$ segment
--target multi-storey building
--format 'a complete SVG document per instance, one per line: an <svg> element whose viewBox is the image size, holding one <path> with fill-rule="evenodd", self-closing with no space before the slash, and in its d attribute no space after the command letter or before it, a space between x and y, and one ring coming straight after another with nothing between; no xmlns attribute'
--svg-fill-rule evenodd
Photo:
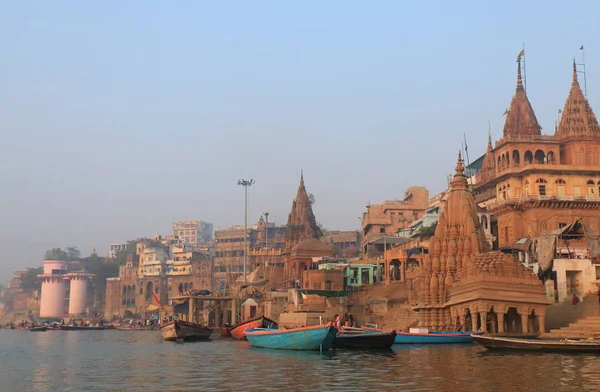
<svg viewBox="0 0 600 392"><path fill-rule="evenodd" d="M492 245L504 249L526 249L539 264L541 273L546 273L548 297L566 298L572 291L583 295L588 283L584 282L586 276L595 281L596 276L592 261L600 256L594 241L600 225L600 129L595 115L578 82L576 65L574 62L571 88L554 134L542 135L541 128L526 93L521 76L520 63L518 68L516 91L506 115L502 138L493 144L490 138L478 172L473 177L473 194L479 207L487 210L487 214L480 215L482 228L490 230L494 240ZM563 229L571 226L575 221L580 223L578 242L587 241L589 250L584 254L568 251L563 256L560 246ZM577 263L567 259L578 259Z"/></svg>
<svg viewBox="0 0 600 392"><path fill-rule="evenodd" d="M233 226L224 230L215 231L216 244L214 262L214 290L227 290L228 283L243 275L244 269L244 226ZM279 227L272 223L266 223L262 215L256 225L248 227L246 243L248 248L247 273L249 273L258 266L267 263L276 263L281 257L282 251L285 245L285 227Z"/></svg>
<svg viewBox="0 0 600 392"><path fill-rule="evenodd" d="M356 230L352 231L343 231L335 230L333 231L326 231L321 239L323 242L332 247L335 256L357 256L361 246L361 232ZM353 254L347 254L347 251L353 252Z"/></svg>
<svg viewBox="0 0 600 392"><path fill-rule="evenodd" d="M127 248L129 244L127 243L121 243L119 244L111 244L109 247L108 257L111 258L115 258L119 252L125 251Z"/></svg>
<svg viewBox="0 0 600 392"><path fill-rule="evenodd" d="M429 192L425 187L419 186L413 186L408 188L403 200L398 200L386 201L381 204L366 205L367 211L362 214L362 240L363 254L366 256L373 256L373 252L369 252L369 244L373 244L378 238L388 236L396 236L399 231L408 227L414 221L422 217L425 213L429 205ZM383 252L383 248L381 248L381 253Z"/></svg>
<svg viewBox="0 0 600 392"><path fill-rule="evenodd" d="M214 224L202 221L191 221L187 222L177 222L173 223L173 236L182 240L191 245L213 241L213 225Z"/></svg>

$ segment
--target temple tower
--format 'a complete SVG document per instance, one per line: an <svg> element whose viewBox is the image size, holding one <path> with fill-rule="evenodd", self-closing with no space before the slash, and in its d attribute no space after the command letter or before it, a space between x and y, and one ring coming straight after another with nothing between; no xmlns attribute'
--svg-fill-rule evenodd
<svg viewBox="0 0 600 392"><path fill-rule="evenodd" d="M315 217L312 208L312 202L306 190L303 177L303 173L301 173L300 183L296 197L293 202L291 210L288 219L286 230L286 249L290 250L297 244L306 239L313 238L318 239L320 236L320 231L317 225Z"/></svg>
<svg viewBox="0 0 600 392"><path fill-rule="evenodd" d="M571 88L562 113L562 117L555 136L560 139L591 139L600 140L600 128L596 117L578 82L576 63L573 59L573 76Z"/></svg>
<svg viewBox="0 0 600 392"><path fill-rule="evenodd" d="M39 275L38 278L41 282L40 317L59 317L64 314L65 306L66 289L68 282L65 278L67 270L67 262L55 260L46 260L44 263L44 273Z"/></svg>
<svg viewBox="0 0 600 392"><path fill-rule="evenodd" d="M532 135L541 135L541 128L531 105L529 101L523 85L521 74L521 65L519 59L518 64L517 85L515 95L514 95L506 114L506 118L504 128L504 137L508 136L517 138L523 135L531 136Z"/></svg>

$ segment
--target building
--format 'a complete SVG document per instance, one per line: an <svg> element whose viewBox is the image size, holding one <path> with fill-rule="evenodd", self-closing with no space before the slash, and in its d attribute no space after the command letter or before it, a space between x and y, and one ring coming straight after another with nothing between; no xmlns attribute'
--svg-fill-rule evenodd
<svg viewBox="0 0 600 392"><path fill-rule="evenodd" d="M214 241L213 230L213 225L214 224L202 221L190 221L188 222L177 222L173 223L173 236L182 240L191 245Z"/></svg>
<svg viewBox="0 0 600 392"><path fill-rule="evenodd" d="M521 67L518 63L516 92L507 111L502 138L493 144L490 137L486 151L480 162L480 168L474 168L473 191L475 200L484 213L480 217L483 228L489 230L493 247L510 250L525 238L550 238L552 233L569 225L577 219L584 225L584 231L597 233L600 228L600 129L595 115L578 82L576 64L573 62L573 72L570 91L562 111L562 116L553 134L543 135L532 106L527 96L521 76ZM550 296L554 296L554 290L560 291L556 281L551 276L551 271L541 271L546 273L547 279L553 280L555 287L547 287ZM580 268L571 263L564 274L582 272ZM585 256L589 260L600 255L590 253ZM588 235L588 243L594 239ZM544 264L551 269L550 264Z"/></svg>
<svg viewBox="0 0 600 392"><path fill-rule="evenodd" d="M412 186L407 189L403 200L398 200L386 201L381 204L366 205L367 211L362 214L362 248L363 254L367 257L372 257L379 253L383 253L383 247L379 252L374 249L370 252L369 244L378 238L386 236L397 236L398 232L409 227L412 222L424 216L429 205L429 192L425 187L419 186Z"/></svg>
<svg viewBox="0 0 600 392"><path fill-rule="evenodd" d="M111 244L109 247L108 257L111 258L115 258L119 252L126 251L126 250L129 245L128 243L121 243L119 244Z"/></svg>
<svg viewBox="0 0 600 392"><path fill-rule="evenodd" d="M116 315L127 315L139 314L153 309L160 305L166 306L171 298L193 290L204 290L213 291L213 260L210 251L199 251L194 247L182 243L172 244L167 247L149 243L150 247L146 247L146 241L140 241L136 246L136 254L127 255L126 265L120 267L119 277L107 279L105 310L105 317L110 318Z"/></svg>
<svg viewBox="0 0 600 392"><path fill-rule="evenodd" d="M217 230L215 234L216 244L214 262L214 288L218 291L228 290L231 282L236 280L244 274L244 226L233 226L224 230ZM261 215L256 225L248 226L247 237L248 256L247 261L247 274L262 265L282 263L282 256L285 243L286 227L277 226L271 222L266 222Z"/></svg>
<svg viewBox="0 0 600 392"><path fill-rule="evenodd" d="M325 231L321 240L332 248L335 256L346 256L351 257L358 256L361 246L361 232L356 230L352 231L334 231Z"/></svg>

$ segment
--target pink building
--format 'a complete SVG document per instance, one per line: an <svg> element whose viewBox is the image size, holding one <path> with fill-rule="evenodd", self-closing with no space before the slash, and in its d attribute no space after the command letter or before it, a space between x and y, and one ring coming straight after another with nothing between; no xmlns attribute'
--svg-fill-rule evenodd
<svg viewBox="0 0 600 392"><path fill-rule="evenodd" d="M80 315L86 312L87 287L89 279L92 275L87 273L81 272L67 273L68 266L68 262L53 260L46 260L44 263L44 273L37 276L41 282L40 318L57 318L65 315L66 291L68 283L70 286L70 293L68 314L72 315Z"/></svg>

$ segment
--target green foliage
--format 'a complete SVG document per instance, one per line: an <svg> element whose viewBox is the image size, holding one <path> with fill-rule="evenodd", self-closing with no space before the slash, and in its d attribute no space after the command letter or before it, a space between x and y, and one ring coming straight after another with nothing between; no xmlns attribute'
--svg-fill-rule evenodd
<svg viewBox="0 0 600 392"><path fill-rule="evenodd" d="M36 290L41 290L41 283L36 276L43 273L43 267L38 268L28 268L26 272L22 275L21 284L22 289L27 292L32 292Z"/></svg>
<svg viewBox="0 0 600 392"><path fill-rule="evenodd" d="M328 231L326 230L328 229L324 228L321 222L317 222L317 239L319 239L323 237L324 236L324 232Z"/></svg>
<svg viewBox="0 0 600 392"><path fill-rule="evenodd" d="M119 251L113 261L119 265L125 265L127 260L127 256L131 254L135 254L136 250L137 240L129 240L131 241L127 241L127 246L125 250Z"/></svg>
<svg viewBox="0 0 600 392"><path fill-rule="evenodd" d="M47 260L72 261L74 261L79 259L81 255L77 247L67 247L66 250L59 248L54 248L46 251L44 259Z"/></svg>
<svg viewBox="0 0 600 392"><path fill-rule="evenodd" d="M108 259L95 255L82 259L81 262L82 266L86 272L93 274L93 276L91 280L97 297L102 300L105 298L106 288L106 279L112 277L117 277L119 273L119 264L116 260Z"/></svg>
<svg viewBox="0 0 600 392"><path fill-rule="evenodd" d="M421 227L418 231L420 240L423 240L432 237L435 233L436 228L437 226L437 222L436 222L431 225L424 227L426 226Z"/></svg>
<svg viewBox="0 0 600 392"><path fill-rule="evenodd" d="M54 249L47 250L44 257L45 260L51 260L68 261L68 253L63 250L60 248L52 248Z"/></svg>

